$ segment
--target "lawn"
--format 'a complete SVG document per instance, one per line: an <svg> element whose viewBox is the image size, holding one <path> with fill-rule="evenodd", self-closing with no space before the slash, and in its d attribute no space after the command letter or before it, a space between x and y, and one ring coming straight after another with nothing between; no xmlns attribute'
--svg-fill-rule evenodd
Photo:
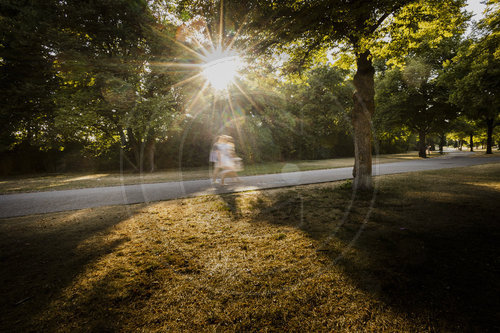
<svg viewBox="0 0 500 333"><path fill-rule="evenodd" d="M500 330L500 255L499 251L500 227L500 163L471 167L376 177L376 192L352 194L349 181L176 200L149 204L97 208L0 220L0 292L2 296L0 331L86 332L245 331L332 331L491 332Z"/></svg>
<svg viewBox="0 0 500 333"><path fill-rule="evenodd" d="M200 179L209 179L211 170L207 167L195 168L181 168L171 170L162 170L152 173L144 173L140 174L127 172L121 173L117 172L105 173L74 173L14 176L0 179L0 194L57 190L124 185ZM244 171L240 172L241 176L275 173L346 167L352 167L354 163L354 158L337 158L337 159L282 162L272 162L256 164L246 166ZM374 163L387 163L419 158L417 152L407 152L409 153L381 155L374 156ZM435 153L432 157L439 155Z"/></svg>

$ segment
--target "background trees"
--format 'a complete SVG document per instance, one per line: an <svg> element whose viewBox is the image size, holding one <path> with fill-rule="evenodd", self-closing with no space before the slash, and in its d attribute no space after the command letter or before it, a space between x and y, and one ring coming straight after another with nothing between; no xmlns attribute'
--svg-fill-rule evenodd
<svg viewBox="0 0 500 333"><path fill-rule="evenodd" d="M459 109L449 102L450 90L439 80L444 64L456 55L459 40L456 35L444 40L435 47L431 47L427 44L422 44L417 56L406 56L405 64L398 67L381 72L377 81L377 104L378 110L386 119L390 119L392 126L405 126L418 135L418 149L420 157L426 157L426 151L429 143L426 137L430 134L438 134L443 141L449 124L458 114Z"/></svg>
<svg viewBox="0 0 500 333"><path fill-rule="evenodd" d="M349 52L354 56L356 72L353 78L354 93L351 120L354 132L355 162L353 173L355 177L354 187L362 189L371 188L371 156L372 144L371 122L375 107L374 75L373 56L380 50L387 52L394 50L383 38L390 39L391 44L398 44L397 52L401 53L419 42L412 37L426 31L438 31L444 36L460 22L460 9L464 2L458 1L435 2L431 1L379 1L375 2L357 1L350 2L338 1L318 1L303 2L288 1L276 2L247 1L245 13L250 13L250 36L255 36L262 50L274 46L280 50L285 51L291 56L289 64L292 70L311 64L319 57L324 56L331 49L337 47Z"/></svg>
<svg viewBox="0 0 500 333"><path fill-rule="evenodd" d="M0 111L0 151L23 149L36 153L40 147L46 147L55 135L51 130L54 116L54 103L53 96L59 83L52 66L54 59L53 46L51 42L55 33L53 26L55 3L51 1L44 2L38 1L30 3L10 0L1 0L0 5L0 96L2 103Z"/></svg>
<svg viewBox="0 0 500 333"><path fill-rule="evenodd" d="M493 130L499 120L500 110L500 22L500 2L496 0L489 0L487 13L477 26L476 37L473 36L464 42L460 52L450 65L445 79L452 89L450 100L462 109L463 114L473 120L482 120L487 130L487 153L492 154L493 136Z"/></svg>
<svg viewBox="0 0 500 333"><path fill-rule="evenodd" d="M0 94L4 102L0 109L0 148L2 173L86 169L114 169L121 167L139 172L180 165L187 166L206 166L208 153L214 136L224 133L235 136L238 150L247 163L274 160L312 159L356 155L355 188L369 188L374 134L380 151L395 152L414 148L414 133L420 136L420 156L425 156L426 136L438 134L442 143L452 123L458 136L458 122L451 121L457 114L472 121L481 120L487 130L489 153L495 136L494 127L498 120L498 0L490 1L490 12L479 25L477 35L463 40L464 24L468 17L462 12L464 0L358 1L267 2L263 1L207 1L127 0L91 2L69 1L22 1L0 0ZM194 52L211 43L239 48L249 61L238 83L240 90L233 86L221 97L195 80L178 84L200 72ZM205 40L197 43L184 36L183 26L206 31Z"/></svg>
<svg viewBox="0 0 500 333"><path fill-rule="evenodd" d="M300 159L317 159L328 158L332 156L351 156L353 151L352 134L350 115L353 106L351 97L354 89L351 80L347 79L349 72L340 68L323 65L304 72L302 80L296 83L290 83L282 85L286 95L286 103L283 109L290 113L295 119L295 125L291 143L296 152L291 156Z"/></svg>
<svg viewBox="0 0 500 333"><path fill-rule="evenodd" d="M91 141L108 142L121 145L125 154L125 159L136 171L155 170L154 155L156 141L166 136L165 132L176 111L174 92L170 89L175 80L164 70L157 68L156 63L173 56L171 41L166 38L174 32L166 24L157 21L144 1L120 1L111 3L89 3L85 5L66 6L64 14L68 19L63 21L66 31L65 45L57 53L57 68L64 83L60 92L62 101L59 107L64 116L60 118L60 128L70 128L79 117L78 126L86 128L93 132ZM108 145L94 148L109 148Z"/></svg>
<svg viewBox="0 0 500 333"><path fill-rule="evenodd" d="M2 31L6 42L2 50L2 91L7 102L0 113L5 122L2 141L4 150L23 143L43 149L52 148L63 150L75 147L96 156L108 155L122 146L125 159L135 170L154 169L154 149L156 141L166 139L165 132L181 103L178 95L172 88L175 76L155 64L170 59L176 55L172 47L173 43L169 38L176 30L166 22L161 22L153 14L147 2L142 1L84 2L77 1L53 2L34 1L19 3L2 0ZM42 136L46 139L37 146L32 142Z"/></svg>

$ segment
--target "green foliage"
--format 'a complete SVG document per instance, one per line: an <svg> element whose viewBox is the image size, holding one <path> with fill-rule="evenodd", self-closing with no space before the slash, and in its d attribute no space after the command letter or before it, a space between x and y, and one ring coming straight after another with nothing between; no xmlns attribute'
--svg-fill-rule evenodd
<svg viewBox="0 0 500 333"><path fill-rule="evenodd" d="M352 82L346 80L348 71L328 66L321 66L305 72L302 84L291 84L283 86L287 100L286 110L296 118L293 146L297 149L296 157L305 159L326 158L337 156L349 156L353 154L352 141L352 133L350 115L352 108L352 95L353 91Z"/></svg>
<svg viewBox="0 0 500 333"><path fill-rule="evenodd" d="M171 37L176 31L168 22L168 13L161 6L166 5L166 1L122 0L90 2L71 1L31 1L23 3L7 0L0 0L0 31L2 38L0 46L0 82L3 105L0 111L1 129L0 146L2 150L9 149L16 145L31 145L43 150L55 149L61 151L71 147L83 147L84 151L94 156L107 154L121 144L135 168L142 169L146 148L153 154L155 140L165 140L167 130L179 109L180 101L178 94L172 89L173 75L157 64L168 61L176 55ZM155 163L150 159L149 164Z"/></svg>
<svg viewBox="0 0 500 333"><path fill-rule="evenodd" d="M478 36L470 38L464 41L459 53L448 65L443 84L451 89L450 101L460 107L463 114L473 120L483 120L487 128L488 144L488 152L491 152L493 130L500 117L500 26L498 19L500 12L500 2L489 0L485 18L478 23L477 28Z"/></svg>
<svg viewBox="0 0 500 333"><path fill-rule="evenodd" d="M471 120L464 116L460 116L452 122L450 130L449 137L454 140L468 140L472 136L479 134L480 130L479 124L475 121Z"/></svg>
<svg viewBox="0 0 500 333"><path fill-rule="evenodd" d="M402 7L393 18L387 21L378 32L377 39L372 48L372 52L376 57L385 58L389 66L405 66L405 58L417 56L427 58L426 53L431 53L431 61L441 61L437 55L440 51L445 60L454 44L450 41L465 32L467 20L471 17L462 11L466 1L460 0L419 0Z"/></svg>
<svg viewBox="0 0 500 333"><path fill-rule="evenodd" d="M397 36L393 35L396 47L400 48L399 52L391 52L392 45L384 45L385 49L380 54L388 52L393 55L387 60L381 60L377 65L381 71L376 80L376 91L377 113L374 118L374 123L376 130L376 135L382 143L388 140L409 142L411 132L419 135L419 148L421 157L425 157L426 138L428 134L437 133L442 137L449 129L451 121L456 117L459 110L448 102L449 88L442 84L445 74L443 67L457 54L466 16L449 17L450 13L445 12L438 8L433 12L429 6L433 4L419 2L403 9L399 16L395 18L395 24L409 24L406 36L404 32ZM427 27L418 33L410 33L411 29L417 29L418 25L412 26L409 18L411 13L419 13L425 17L425 21L420 21L419 25ZM462 4L458 3L445 5L445 9L452 5L458 12ZM451 26L441 26L448 23Z"/></svg>
<svg viewBox="0 0 500 333"><path fill-rule="evenodd" d="M431 133L440 133L446 129L450 121L455 118L457 110L447 102L447 91L439 86L437 79L432 76L438 74L423 59L410 59L403 69L397 68L390 70L378 80L376 100L379 114L376 116L379 136L384 137L385 132L402 133L406 128L420 135L420 148L425 155L423 147L427 144L425 136Z"/></svg>
<svg viewBox="0 0 500 333"><path fill-rule="evenodd" d="M454 113L447 104L448 90L452 89L451 101L461 106L470 118L498 119L498 107L498 1L490 0L489 15L478 26L479 36L465 43L456 59L458 41L468 16L461 12L464 0L340 1L225 1L113 0L84 2L47 0L27 1L0 0L0 96L4 102L0 110L0 152L5 150L59 152L54 156L77 154L108 159L116 158L120 148L129 166L139 171L174 165L205 165L212 140L222 132L235 137L238 151L247 163L270 160L329 158L353 154L352 135L356 135L355 110L374 111L372 88L374 68L380 73L377 78L377 110L373 119L376 138L383 149L405 150L412 139L411 131L443 132ZM195 64L198 60L186 48L181 29L171 23L189 20L194 28L204 28L215 43L245 46L245 56L254 60L245 70L245 78L237 81L243 92L233 87L228 96L216 98L207 91L194 103L200 85L176 85L193 72L175 71L165 63ZM355 90L358 103L358 110L352 99ZM200 45L188 45L199 51Z"/></svg>
<svg viewBox="0 0 500 333"><path fill-rule="evenodd" d="M56 32L51 25L54 19L54 1L34 1L27 3L11 0L1 0L0 5L0 98L2 102L0 108L0 152L10 149L15 145L24 142L39 147L43 146L55 136L50 130L53 117L53 95L59 83L51 64L54 59L53 46L50 42Z"/></svg>

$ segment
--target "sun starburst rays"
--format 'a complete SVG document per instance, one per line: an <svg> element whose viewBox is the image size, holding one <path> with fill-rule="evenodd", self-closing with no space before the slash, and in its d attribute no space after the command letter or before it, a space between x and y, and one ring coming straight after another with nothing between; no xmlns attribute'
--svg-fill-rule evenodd
<svg viewBox="0 0 500 333"><path fill-rule="evenodd" d="M156 65L177 73L183 78L174 84L174 88L186 87L186 91L192 91L192 95L187 97L187 102L184 107L184 112L189 118L194 119L201 118L206 111L214 134L227 132L229 128L233 128L239 142L247 142L243 136L244 131L241 127L247 117L247 112L260 111L258 104L253 98L252 93L245 91L248 78L244 75L248 70L248 65L239 54L246 55L253 53L248 49L241 50L236 45L241 32L242 24L230 38L224 37L224 29L219 29L217 36L212 34L205 20L198 18L178 29L175 42L185 51L185 57L181 57L172 62L157 63Z"/></svg>
<svg viewBox="0 0 500 333"><path fill-rule="evenodd" d="M166 67L182 73L182 72L193 71L192 75L182 80L175 85L178 86L194 81L199 78L201 78L208 82L215 92L219 92L225 90L234 82L243 66L243 61L239 56L234 48L234 45L241 31L241 25L236 33L229 38L225 37L225 32L222 15L218 33L215 37L211 32L206 20L199 16L180 26L177 30L174 42L187 52L187 57L178 59L180 62L170 62L162 64ZM220 12L223 12L222 2Z"/></svg>

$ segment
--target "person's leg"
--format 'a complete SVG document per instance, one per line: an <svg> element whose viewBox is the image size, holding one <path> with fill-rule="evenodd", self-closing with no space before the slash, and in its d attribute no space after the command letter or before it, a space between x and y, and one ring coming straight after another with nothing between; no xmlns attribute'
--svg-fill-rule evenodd
<svg viewBox="0 0 500 333"><path fill-rule="evenodd" d="M221 181L221 185L225 185L225 180L229 172L228 170L224 169L222 169L221 173L220 171Z"/></svg>
<svg viewBox="0 0 500 333"><path fill-rule="evenodd" d="M214 167L212 178L212 182L215 183L218 175L221 169L222 168L216 167Z"/></svg>

